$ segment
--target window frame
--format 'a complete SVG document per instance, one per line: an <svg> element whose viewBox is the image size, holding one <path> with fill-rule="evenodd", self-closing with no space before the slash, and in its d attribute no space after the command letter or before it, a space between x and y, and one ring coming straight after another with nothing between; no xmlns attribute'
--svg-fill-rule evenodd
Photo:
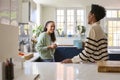
<svg viewBox="0 0 120 80"><path fill-rule="evenodd" d="M106 11L109 10L113 10L117 11L117 17L115 18L111 17L107 17L107 13L106 16L105 21L104 21L106 25L107 29L107 32L109 36L108 25L108 21L120 21L120 17L118 17L118 11L120 11L120 9L106 9ZM113 46L115 45L111 46L108 45L108 49L119 49L120 47L120 46ZM109 40L108 39L108 41L109 41Z"/></svg>
<svg viewBox="0 0 120 80"><path fill-rule="evenodd" d="M73 9L74 11L74 27L77 26L77 10L83 10L84 12L84 18L83 16L84 19L83 26L86 26L86 21L85 23L86 19L86 10L83 8L78 7L76 8L71 7L69 8L56 8L55 15L55 22L57 26L57 10L60 10L58 9L63 10L64 10L64 21L65 19L64 23L64 27L65 25L64 30L65 36L63 37L68 37L67 32L67 10ZM76 37L74 33L72 36L72 37ZM75 27L74 30L73 32L75 32ZM57 30L57 27L56 28ZM58 37L58 36L57 35L57 37Z"/></svg>

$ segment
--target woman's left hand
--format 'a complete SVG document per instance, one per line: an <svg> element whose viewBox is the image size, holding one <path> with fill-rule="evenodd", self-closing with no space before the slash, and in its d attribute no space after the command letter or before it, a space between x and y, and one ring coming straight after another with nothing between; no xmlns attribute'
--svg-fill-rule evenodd
<svg viewBox="0 0 120 80"><path fill-rule="evenodd" d="M58 46L55 44L53 44L47 47L50 49L54 49Z"/></svg>
<svg viewBox="0 0 120 80"><path fill-rule="evenodd" d="M57 44L52 44L52 45L54 49L57 48Z"/></svg>

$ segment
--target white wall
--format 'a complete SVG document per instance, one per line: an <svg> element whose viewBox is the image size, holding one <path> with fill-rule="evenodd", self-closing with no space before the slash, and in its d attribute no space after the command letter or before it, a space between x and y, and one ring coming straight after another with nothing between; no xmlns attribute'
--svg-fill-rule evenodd
<svg viewBox="0 0 120 80"><path fill-rule="evenodd" d="M36 10L36 22L34 22L38 25L42 24L41 23L42 17L42 12L41 14L42 10L42 6L40 4L36 3L36 7L37 5ZM33 17L34 17L34 16L33 15Z"/></svg>
<svg viewBox="0 0 120 80"><path fill-rule="evenodd" d="M4 25L0 24L0 61L2 61L6 59L7 58L13 57L17 57L18 55L18 48L19 50L18 46L19 48L18 43L18 27L8 25Z"/></svg>
<svg viewBox="0 0 120 80"><path fill-rule="evenodd" d="M42 10L42 19L41 23L44 25L46 22L50 20L55 21L55 17L56 11L55 13L56 8L55 7L51 7L45 6L47 7L43 7Z"/></svg>

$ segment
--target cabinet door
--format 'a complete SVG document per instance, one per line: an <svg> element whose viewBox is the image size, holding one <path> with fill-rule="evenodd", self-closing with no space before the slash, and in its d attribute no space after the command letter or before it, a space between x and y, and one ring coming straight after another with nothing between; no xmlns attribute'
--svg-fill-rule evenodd
<svg viewBox="0 0 120 80"><path fill-rule="evenodd" d="M3 24L11 25L18 26L18 0L0 0L0 23Z"/></svg>
<svg viewBox="0 0 120 80"><path fill-rule="evenodd" d="M28 23L29 21L29 12L30 14L29 9L29 2L23 2L22 5L22 10L21 21L19 22L24 23Z"/></svg>

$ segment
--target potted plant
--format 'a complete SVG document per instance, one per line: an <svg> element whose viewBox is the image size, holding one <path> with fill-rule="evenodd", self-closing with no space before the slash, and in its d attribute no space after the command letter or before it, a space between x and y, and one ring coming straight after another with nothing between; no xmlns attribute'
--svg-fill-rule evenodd
<svg viewBox="0 0 120 80"><path fill-rule="evenodd" d="M39 37L39 36L43 31L43 27L44 26L40 25L39 26L32 30L33 34L33 36L31 40L32 42L32 49L33 53L35 50L35 46L37 42L37 37Z"/></svg>
<svg viewBox="0 0 120 80"><path fill-rule="evenodd" d="M64 37L65 36L64 32L61 28L57 28L59 29L56 29L58 36L59 37Z"/></svg>
<svg viewBox="0 0 120 80"><path fill-rule="evenodd" d="M59 37L61 36L61 32L62 30L63 29L60 28L56 29L56 30Z"/></svg>
<svg viewBox="0 0 120 80"><path fill-rule="evenodd" d="M85 33L86 29L85 26L78 25L77 28L77 29L79 36L81 39L85 37Z"/></svg>
<svg viewBox="0 0 120 80"><path fill-rule="evenodd" d="M44 26L40 25L34 29L32 30L34 31L32 31L35 36L38 37L39 37L40 33L42 33L43 29L43 27Z"/></svg>
<svg viewBox="0 0 120 80"><path fill-rule="evenodd" d="M81 26L79 25L78 24L77 29L79 32L79 34L85 33L86 29L85 30L85 26Z"/></svg>

